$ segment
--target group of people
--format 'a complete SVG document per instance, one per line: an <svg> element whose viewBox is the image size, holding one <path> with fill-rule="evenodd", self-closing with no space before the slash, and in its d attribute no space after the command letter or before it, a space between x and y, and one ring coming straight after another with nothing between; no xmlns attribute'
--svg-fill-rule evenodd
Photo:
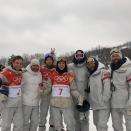
<svg viewBox="0 0 131 131"><path fill-rule="evenodd" d="M13 131L46 131L46 119L48 112L50 113L49 126L49 131L64 131L63 120L66 125L67 131L89 131L89 104L90 102L90 107L93 111L93 121L97 131L108 131L108 127L107 123L111 113L112 122L114 131L123 131L123 116L125 120L126 131L131 131L131 61L127 57L123 56L121 51L117 48L113 48L110 53L111 63L108 70L99 60L92 56L87 57L82 50L77 50L74 54L72 62L68 64L66 57L60 57L57 59L54 58L54 50L49 53L45 55L44 65L40 65L39 59L32 59L29 65L23 71L23 58L20 56L15 56L12 60L11 65L3 69L0 73L0 112L2 116L1 131L11 131L11 125L13 122Z"/></svg>

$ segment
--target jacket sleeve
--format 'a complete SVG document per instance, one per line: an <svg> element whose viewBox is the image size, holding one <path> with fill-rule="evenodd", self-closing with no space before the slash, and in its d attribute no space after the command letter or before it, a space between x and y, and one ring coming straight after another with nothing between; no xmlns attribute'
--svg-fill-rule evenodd
<svg viewBox="0 0 131 131"><path fill-rule="evenodd" d="M131 69L130 67L127 71L126 78L128 84L128 88L129 94L128 92L129 96L129 99L127 103L127 107L130 107L131 109Z"/></svg>
<svg viewBox="0 0 131 131"><path fill-rule="evenodd" d="M52 83L50 78L42 85L44 86L44 90L43 94L46 95L50 94L52 89Z"/></svg>
<svg viewBox="0 0 131 131"><path fill-rule="evenodd" d="M108 102L111 96L111 92L110 88L111 84L110 78L111 78L109 71L104 69L102 73L102 82L103 86L102 84L103 88L103 101L107 102L107 100Z"/></svg>
<svg viewBox="0 0 131 131"><path fill-rule="evenodd" d="M68 64L68 71L70 72L74 72L73 66L74 67L73 63L69 63L71 64Z"/></svg>
<svg viewBox="0 0 131 131"><path fill-rule="evenodd" d="M6 77L2 74L0 74L0 86L6 84L8 84L8 81Z"/></svg>
<svg viewBox="0 0 131 131"><path fill-rule="evenodd" d="M81 105L82 107L83 103L84 97L81 95L77 89L77 87L73 77L71 75L70 79L70 83L71 95L78 101L78 105Z"/></svg>
<svg viewBox="0 0 131 131"><path fill-rule="evenodd" d="M7 89L9 87L5 85L9 82L8 81L4 75L2 74L0 74L0 91L3 87L4 86L6 86ZM7 100L7 96L3 94L0 93L0 103L6 101ZM4 87L4 88L5 88L6 87Z"/></svg>

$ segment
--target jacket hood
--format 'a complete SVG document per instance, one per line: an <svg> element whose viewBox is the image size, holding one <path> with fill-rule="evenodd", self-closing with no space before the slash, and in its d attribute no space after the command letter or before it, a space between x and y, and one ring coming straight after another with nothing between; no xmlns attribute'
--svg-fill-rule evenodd
<svg viewBox="0 0 131 131"><path fill-rule="evenodd" d="M10 66L6 66L8 67L4 68L4 70L8 70L18 73L18 72L22 72L22 70L18 71L14 69Z"/></svg>
<svg viewBox="0 0 131 131"><path fill-rule="evenodd" d="M97 70L91 75L96 75L100 73L103 68L104 70L105 66L105 65L100 62L98 62L98 66Z"/></svg>
<svg viewBox="0 0 131 131"><path fill-rule="evenodd" d="M39 73L39 71L37 72L32 71L31 69L31 65L29 64L26 68L26 69L30 74L34 75L38 75Z"/></svg>
<svg viewBox="0 0 131 131"><path fill-rule="evenodd" d="M131 68L131 63L130 59L126 57L126 61L120 68L115 71L118 72L125 72L130 66Z"/></svg>

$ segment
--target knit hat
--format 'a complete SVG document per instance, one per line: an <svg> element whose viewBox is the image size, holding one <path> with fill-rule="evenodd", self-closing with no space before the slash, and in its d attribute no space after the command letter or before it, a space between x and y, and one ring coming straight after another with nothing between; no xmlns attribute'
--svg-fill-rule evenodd
<svg viewBox="0 0 131 131"><path fill-rule="evenodd" d="M61 57L58 57L57 62L58 64L61 60L62 61L66 63L67 63L67 59L63 56L59 56Z"/></svg>
<svg viewBox="0 0 131 131"><path fill-rule="evenodd" d="M122 53L120 49L118 48L113 48L110 52L110 54L111 58L113 54L118 54L122 59Z"/></svg>
<svg viewBox="0 0 131 131"><path fill-rule="evenodd" d="M40 65L40 63L38 59L32 59L30 64L31 66L34 65Z"/></svg>
<svg viewBox="0 0 131 131"><path fill-rule="evenodd" d="M44 57L46 63L46 61L49 57L50 58L54 61L54 58L52 54L51 53L47 53L46 55L45 53L45 59Z"/></svg>

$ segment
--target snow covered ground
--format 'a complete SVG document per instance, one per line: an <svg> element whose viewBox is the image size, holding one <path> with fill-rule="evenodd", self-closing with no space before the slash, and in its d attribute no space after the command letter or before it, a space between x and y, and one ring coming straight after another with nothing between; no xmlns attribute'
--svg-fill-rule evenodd
<svg viewBox="0 0 131 131"><path fill-rule="evenodd" d="M94 125L93 124L93 115L91 110L90 113L90 129L89 127L90 131L96 131L96 129ZM111 116L108 123L108 127L109 125L108 131L114 131L112 127L112 125ZM48 124L47 122L47 126L48 128ZM48 130L49 129L45 130L48 131ZM123 130L126 131L125 129ZM125 126L123 127L125 128Z"/></svg>
<svg viewBox="0 0 131 131"><path fill-rule="evenodd" d="M93 111L90 111L90 131L96 131L94 124L93 126L93 122L92 115L93 117L92 112ZM110 117L108 124L109 128L108 131L113 131L111 119ZM46 127L47 125L47 128L49 128L49 124L47 123ZM49 116L48 114L47 121L49 117ZM49 129L45 130L48 131L48 130ZM125 128L124 131L126 131ZM1 131L1 128L0 130Z"/></svg>

